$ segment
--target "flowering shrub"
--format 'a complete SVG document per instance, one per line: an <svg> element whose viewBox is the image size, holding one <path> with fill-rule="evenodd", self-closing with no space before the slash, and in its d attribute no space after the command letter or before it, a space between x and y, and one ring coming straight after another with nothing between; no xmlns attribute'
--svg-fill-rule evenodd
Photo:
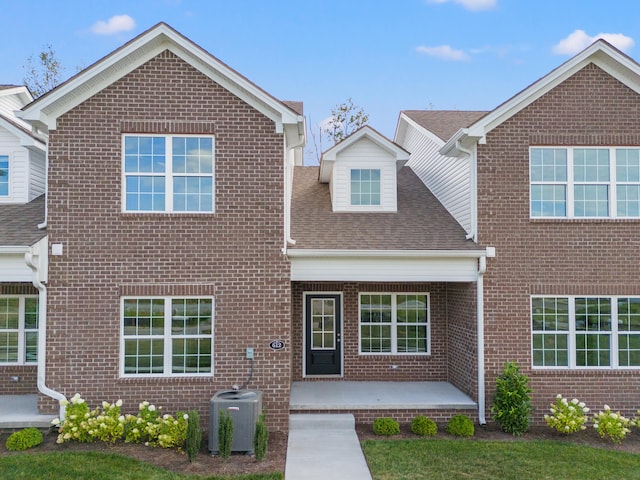
<svg viewBox="0 0 640 480"><path fill-rule="evenodd" d="M620 412L613 413L608 405L604 405L604 412L600 411L593 416L594 427L601 438L608 437L613 443L621 443L622 441L630 431L629 426L631 421L620 414Z"/></svg>
<svg viewBox="0 0 640 480"><path fill-rule="evenodd" d="M584 402L580 402L575 398L569 402L559 394L556 396L556 402L550 405L551 415L544 415L545 422L552 428L560 433L569 434L586 429L585 424L588 418L586 414L590 411L585 405Z"/></svg>
<svg viewBox="0 0 640 480"><path fill-rule="evenodd" d="M57 426L59 435L56 443L63 443L67 441L90 442L98 440L109 443L113 443L122 438L128 443L144 443L148 445L169 448L175 447L180 448L185 444L188 415L182 412L176 413L176 418L167 414L160 416L161 407L158 408L146 401L139 404L139 412L137 416L131 415L122 416L121 411L122 399L114 403L102 402L102 409L90 410L85 400L81 398L79 394L75 394L70 401L61 400L60 404L65 406L67 415L64 421L56 419L51 422Z"/></svg>

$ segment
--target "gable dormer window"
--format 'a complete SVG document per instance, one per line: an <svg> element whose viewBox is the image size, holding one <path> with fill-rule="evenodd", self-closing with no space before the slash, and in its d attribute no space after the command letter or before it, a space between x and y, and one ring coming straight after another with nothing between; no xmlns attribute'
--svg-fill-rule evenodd
<svg viewBox="0 0 640 480"><path fill-rule="evenodd" d="M0 156L0 196L9 196L9 156Z"/></svg>
<svg viewBox="0 0 640 480"><path fill-rule="evenodd" d="M351 177L351 206L377 206L381 205L381 180L380 169L351 169L350 179Z"/></svg>

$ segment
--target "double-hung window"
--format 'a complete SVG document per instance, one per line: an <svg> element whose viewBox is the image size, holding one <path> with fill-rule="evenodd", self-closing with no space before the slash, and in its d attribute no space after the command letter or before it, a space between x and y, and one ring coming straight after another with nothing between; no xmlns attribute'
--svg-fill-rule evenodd
<svg viewBox="0 0 640 480"><path fill-rule="evenodd" d="M19 296L0 296L0 364L26 364L37 363L38 337L38 296L21 295Z"/></svg>
<svg viewBox="0 0 640 480"><path fill-rule="evenodd" d="M213 298L190 298L155 297L151 298L122 298L122 329L121 362L123 376L210 375L213 371Z"/></svg>
<svg viewBox="0 0 640 480"><path fill-rule="evenodd" d="M530 213L532 218L640 218L640 148L590 147L536 147L530 149Z"/></svg>
<svg viewBox="0 0 640 480"><path fill-rule="evenodd" d="M10 182L9 173L9 157L5 155L0 155L0 196L9 196L9 180Z"/></svg>
<svg viewBox="0 0 640 480"><path fill-rule="evenodd" d="M640 298L628 297L533 297L531 301L533 366L549 368L605 368L640 367Z"/></svg>
<svg viewBox="0 0 640 480"><path fill-rule="evenodd" d="M124 164L124 211L129 212L214 212L214 137L181 136L175 135L155 136L123 135Z"/></svg>
<svg viewBox="0 0 640 480"><path fill-rule="evenodd" d="M350 169L350 176L351 206L381 206L381 174L380 169Z"/></svg>
<svg viewBox="0 0 640 480"><path fill-rule="evenodd" d="M359 304L360 346L360 353L391 354L430 354L430 335L429 294L402 294L368 293L360 295Z"/></svg>

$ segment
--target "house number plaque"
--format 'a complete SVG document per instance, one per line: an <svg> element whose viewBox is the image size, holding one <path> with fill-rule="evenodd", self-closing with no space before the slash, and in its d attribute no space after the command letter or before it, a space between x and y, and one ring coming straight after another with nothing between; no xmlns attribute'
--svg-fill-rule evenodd
<svg viewBox="0 0 640 480"><path fill-rule="evenodd" d="M271 349L276 350L280 350L284 348L286 346L285 345L284 341L280 340L272 340L269 345Z"/></svg>

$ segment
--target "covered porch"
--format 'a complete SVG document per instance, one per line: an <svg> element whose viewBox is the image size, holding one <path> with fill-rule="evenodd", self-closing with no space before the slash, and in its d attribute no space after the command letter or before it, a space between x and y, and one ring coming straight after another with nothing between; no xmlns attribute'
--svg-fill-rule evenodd
<svg viewBox="0 0 640 480"><path fill-rule="evenodd" d="M0 395L0 429L9 429L30 427L43 428L51 427L51 421L57 416L39 414L37 405L38 401L38 394L28 394L26 395Z"/></svg>

